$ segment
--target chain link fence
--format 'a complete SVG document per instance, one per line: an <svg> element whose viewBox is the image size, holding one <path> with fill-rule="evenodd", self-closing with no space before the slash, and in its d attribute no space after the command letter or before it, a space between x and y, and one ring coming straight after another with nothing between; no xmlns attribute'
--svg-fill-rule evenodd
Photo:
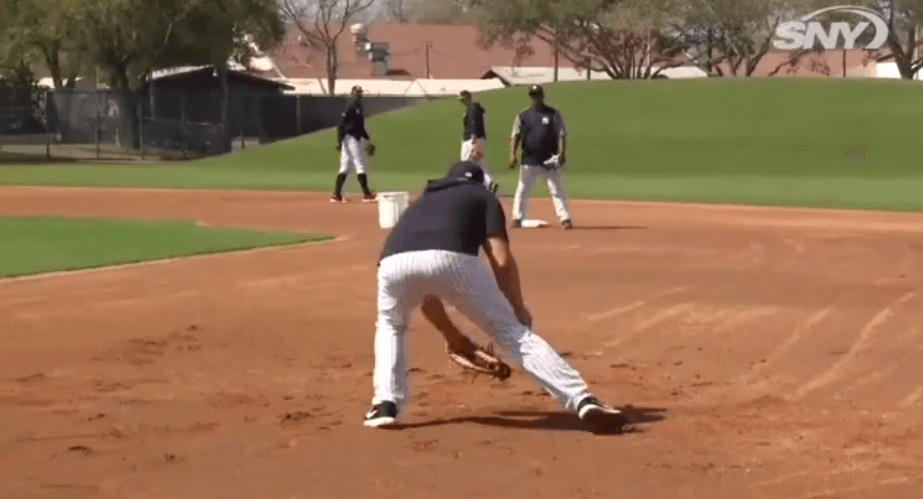
<svg viewBox="0 0 923 499"><path fill-rule="evenodd" d="M234 90L227 93L211 89L155 90L138 91L63 89L42 91L35 104L0 107L0 163L60 162L99 162L156 161L190 159L220 154L317 131L337 124L346 101L344 96L289 95L278 92ZM406 107L431 98L369 96L363 99L367 114L372 115Z"/></svg>

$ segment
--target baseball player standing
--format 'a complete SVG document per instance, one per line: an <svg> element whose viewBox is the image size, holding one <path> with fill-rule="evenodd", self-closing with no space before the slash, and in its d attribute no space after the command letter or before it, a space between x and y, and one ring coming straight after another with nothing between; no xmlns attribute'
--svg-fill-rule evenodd
<svg viewBox="0 0 923 499"><path fill-rule="evenodd" d="M518 159L518 147L522 145L522 158L518 181L513 203L513 227L520 227L527 215L529 198L537 176L545 177L554 205L556 213L563 228L571 229L573 225L568 208L568 201L563 179L562 170L566 161L566 142L567 130L561 111L544 103L544 89L538 85L533 85L528 92L533 105L518 114L513 125L509 163L512 170L520 163Z"/></svg>
<svg viewBox="0 0 923 499"><path fill-rule="evenodd" d="M549 344L533 331L531 314L524 305L516 262L510 250L503 209L497 197L485 188L481 166L471 162L457 162L444 178L429 181L419 198L407 208L387 238L378 263L377 318L374 345L375 358L372 407L366 415L364 425L371 427L393 426L408 402L407 329L416 308L421 307L428 318L445 314L441 300L447 301L492 337L506 352L567 410L573 411L591 430L620 428L629 422L623 413L603 403L588 391L588 384ZM480 247L484 249L493 271L493 276L479 258Z"/></svg>
<svg viewBox="0 0 923 499"><path fill-rule="evenodd" d="M373 202L377 196L368 188L367 173L367 161L365 153L366 148L374 152L374 146L365 127L365 117L362 103L363 89L357 85L352 87L350 97L341 116L341 120L337 129L337 144L336 148L340 153L340 165L331 202L343 202L342 189L346 179L351 172L356 173L364 195L363 202Z"/></svg>
<svg viewBox="0 0 923 499"><path fill-rule="evenodd" d="M459 99L466 109L463 119L463 136L460 159L464 161L471 161L479 164L484 172L485 184L490 191L496 192L499 186L491 174L486 155L486 129L484 120L485 108L478 102L474 101L471 93L467 90L461 90Z"/></svg>

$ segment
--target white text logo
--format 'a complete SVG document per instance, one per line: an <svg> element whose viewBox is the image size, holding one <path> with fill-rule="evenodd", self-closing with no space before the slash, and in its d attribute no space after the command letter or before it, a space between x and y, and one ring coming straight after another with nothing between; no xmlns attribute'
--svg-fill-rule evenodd
<svg viewBox="0 0 923 499"><path fill-rule="evenodd" d="M863 48L872 50L880 48L886 41L889 31L887 24L883 18L873 11L865 8L852 6L837 6L818 10L804 16L797 21L791 21L780 23L775 32L777 39L773 40L773 45L780 50L811 49L819 42L822 48L832 50L838 48L838 42L841 36L844 42L843 48L854 49L857 38L872 24L876 36ZM831 12L839 12L852 14L860 16L868 20L852 25L846 22L831 22L828 31L820 21L809 21L816 16Z"/></svg>

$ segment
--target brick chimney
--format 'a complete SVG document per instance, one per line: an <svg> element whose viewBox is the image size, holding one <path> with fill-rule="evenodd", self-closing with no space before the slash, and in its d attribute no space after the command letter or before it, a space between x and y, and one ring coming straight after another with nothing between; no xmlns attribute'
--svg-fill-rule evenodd
<svg viewBox="0 0 923 499"><path fill-rule="evenodd" d="M367 25L360 23L356 23L351 26L350 29L356 54L363 57L368 51L368 43L369 45L368 35L369 31Z"/></svg>

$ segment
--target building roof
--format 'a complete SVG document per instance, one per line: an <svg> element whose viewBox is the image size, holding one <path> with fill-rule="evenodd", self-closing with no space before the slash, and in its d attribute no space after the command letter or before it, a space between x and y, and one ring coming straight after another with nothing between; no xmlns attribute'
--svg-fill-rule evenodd
<svg viewBox="0 0 923 499"><path fill-rule="evenodd" d="M190 80L210 81L217 79L215 66L209 65L201 66L182 66L153 71L152 76L153 81L164 82ZM296 88L286 82L266 78L245 72L239 65L237 69L229 68L228 81L234 84L243 84L251 86L281 90L292 90Z"/></svg>
<svg viewBox="0 0 923 499"><path fill-rule="evenodd" d="M499 78L509 85L524 85L548 83L554 81L554 66L547 67L543 66L493 66L481 77L488 78ZM588 79L587 70L571 67L558 67L558 81L576 81ZM592 71L588 78L594 80L606 80L611 78L604 72Z"/></svg>
<svg viewBox="0 0 923 499"><path fill-rule="evenodd" d="M403 78L410 80L418 78L449 79L479 79L494 66L553 66L554 62L552 49L546 44L538 40L532 45L535 53L519 62L515 50L498 46L486 50L479 45L480 29L475 25L459 25L385 22L374 22L366 25L368 41L389 44L391 56L388 65L388 74L381 77L394 79ZM320 78L326 75L324 55L301 44L299 40L301 33L296 26L291 26L282 45L269 54L276 66L286 78ZM373 78L373 66L367 55L356 53L352 32L348 26L338 38L340 66L339 78L348 79L364 79ZM571 66L562 56L559 62L561 66Z"/></svg>
<svg viewBox="0 0 923 499"><path fill-rule="evenodd" d="M506 85L498 79L459 80L425 79L408 80L404 79L341 79L336 81L334 89L336 95L348 95L353 85L361 86L366 96L426 97L457 96L460 91L466 89L474 93L482 91L502 88ZM327 78L314 78L312 79L296 79L284 80L294 88L286 93L295 95L327 95Z"/></svg>
<svg viewBox="0 0 923 499"><path fill-rule="evenodd" d="M495 66L482 76L486 78L499 78L509 85L524 85L549 83L554 81L554 67L535 67ZM610 80L609 74L599 71L592 71L588 79L587 70L569 67L558 67L558 81ZM663 69L660 74L669 78L681 78L706 77L707 73L698 67L692 66L681 66L681 67Z"/></svg>

